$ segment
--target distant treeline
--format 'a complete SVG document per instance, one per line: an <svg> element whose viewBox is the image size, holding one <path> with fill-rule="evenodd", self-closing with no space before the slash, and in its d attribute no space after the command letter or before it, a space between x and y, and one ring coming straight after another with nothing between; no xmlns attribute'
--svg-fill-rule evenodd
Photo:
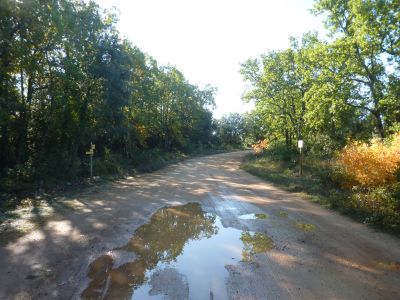
<svg viewBox="0 0 400 300"><path fill-rule="evenodd" d="M213 134L211 109L214 105L214 88L207 86L203 88L190 84L181 72L173 67L159 66L155 60L121 37L115 27L116 16L109 12L104 12L93 2L65 0L0 0L0 174L4 177L11 173L28 178L52 177L69 178L82 174L83 162L88 160L85 152L89 150L91 141L96 145L96 157L103 157L111 153L120 155L128 159L144 149L179 149L184 151L195 145L204 145L210 142Z"/></svg>

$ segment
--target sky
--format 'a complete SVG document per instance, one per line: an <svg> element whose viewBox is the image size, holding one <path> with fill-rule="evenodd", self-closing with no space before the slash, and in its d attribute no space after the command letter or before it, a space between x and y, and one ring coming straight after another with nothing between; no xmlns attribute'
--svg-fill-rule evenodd
<svg viewBox="0 0 400 300"><path fill-rule="evenodd" d="M309 11L313 4L313 0L95 0L103 8L115 7L118 11L119 20L117 27L121 34L142 50L152 56L162 65L168 65L176 66L185 76L190 83L202 86L209 84L219 89L215 98L217 107L213 115L218 118L231 112L237 112L242 113L251 109L253 104L243 104L241 97L245 90L245 85L239 72L241 63L247 59L256 57L270 50L284 49L289 47L289 36L299 37L307 31L319 31L323 37L324 31L322 18L313 16Z"/></svg>

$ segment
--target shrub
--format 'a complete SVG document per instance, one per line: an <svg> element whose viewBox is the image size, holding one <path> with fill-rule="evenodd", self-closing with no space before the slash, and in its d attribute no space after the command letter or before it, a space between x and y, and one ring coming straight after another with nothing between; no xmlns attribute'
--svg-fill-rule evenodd
<svg viewBox="0 0 400 300"><path fill-rule="evenodd" d="M256 155L258 155L264 152L264 150L268 148L269 144L267 140L265 139L263 140L261 140L256 143L252 145L253 150Z"/></svg>
<svg viewBox="0 0 400 300"><path fill-rule="evenodd" d="M360 142L353 142L346 146L338 155L337 162L340 168L344 173L346 180L347 181L342 183L344 187L360 186L367 188L382 186L386 184L390 184L396 182L398 169L400 168L400 133L397 133L386 140L374 139L369 144Z"/></svg>
<svg viewBox="0 0 400 300"><path fill-rule="evenodd" d="M299 154L297 148L292 145L288 146L282 141L274 141L268 148L265 152L267 152L267 155L271 157L274 160L278 161L282 161L290 164L291 165L287 166L291 168L296 166L297 158L298 160Z"/></svg>
<svg viewBox="0 0 400 300"><path fill-rule="evenodd" d="M118 174L122 174L123 172L122 166L117 162L113 160L103 160L97 159L93 161L93 172L95 176L100 175L105 176L103 175Z"/></svg>
<svg viewBox="0 0 400 300"><path fill-rule="evenodd" d="M321 159L332 158L336 152L344 146L340 141L336 141L327 135L319 133L315 133L306 137L307 147L307 155L315 158Z"/></svg>
<svg viewBox="0 0 400 300"><path fill-rule="evenodd" d="M356 188L353 190L352 199L352 206L366 215L365 222L383 225L386 227L400 228L400 183L396 183L374 188L367 191L363 191Z"/></svg>
<svg viewBox="0 0 400 300"><path fill-rule="evenodd" d="M123 172L123 167L126 163L120 154L112 153L110 149L106 147L105 147L104 151L104 155L103 159L95 159L93 162L93 171L94 175L103 175L118 174L122 174Z"/></svg>

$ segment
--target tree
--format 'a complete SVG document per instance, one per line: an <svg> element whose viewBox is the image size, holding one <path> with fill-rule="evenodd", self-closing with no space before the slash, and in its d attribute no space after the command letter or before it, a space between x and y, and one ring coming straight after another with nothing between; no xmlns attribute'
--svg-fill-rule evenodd
<svg viewBox="0 0 400 300"><path fill-rule="evenodd" d="M307 112L307 104L308 94L318 73L314 65L310 64L310 54L319 43L316 35L310 34L306 34L301 41L295 39L291 39L292 48L282 51L272 51L262 56L258 59L250 59L242 65L241 72L245 80L250 82L252 87L244 96L244 101L254 100L256 105L256 110L259 117L264 121L267 133L274 138L284 137L287 147L291 147L293 139L301 139L306 133L305 117Z"/></svg>
<svg viewBox="0 0 400 300"><path fill-rule="evenodd" d="M399 82L400 17L398 13L400 6L399 1L387 0L370 0L366 1L358 0L320 0L316 2L314 12L318 14L327 13L326 24L335 40L331 45L330 53L337 68L328 63L326 67L337 77L341 77L338 83L340 87L345 86L347 91L346 96L343 100L345 104L366 112L369 117L373 118L376 130L381 137L385 136L387 128L391 122L398 119L398 109L393 113L390 108L397 107L395 98L399 95L391 87Z"/></svg>
<svg viewBox="0 0 400 300"><path fill-rule="evenodd" d="M214 89L208 86L201 88L189 83L180 71L172 67L158 66L156 60L141 51L127 40L121 39L115 27L116 17L112 12L102 13L93 1L50 0L38 1L29 0L17 1L4 0L0 2L0 109L0 175L6 176L10 174L30 180L53 178L73 178L84 173L86 152L91 142L95 142L97 158L109 154L130 159L134 157L136 151L143 151L148 147L168 149L186 149L189 145L199 143L207 144L212 138L212 111Z"/></svg>
<svg viewBox="0 0 400 300"><path fill-rule="evenodd" d="M216 120L216 134L220 144L223 146L228 146L239 147L243 145L244 139L244 121L243 116L238 113L231 113L228 115L224 116L218 120Z"/></svg>

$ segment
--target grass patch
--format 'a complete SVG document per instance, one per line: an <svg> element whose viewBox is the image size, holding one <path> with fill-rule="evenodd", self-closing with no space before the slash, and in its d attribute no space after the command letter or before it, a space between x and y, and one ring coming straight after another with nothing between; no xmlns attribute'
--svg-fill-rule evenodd
<svg viewBox="0 0 400 300"><path fill-rule="evenodd" d="M268 216L266 215L268 214L264 214L259 213L255 214L256 219L267 219Z"/></svg>
<svg viewBox="0 0 400 300"><path fill-rule="evenodd" d="M311 232L315 231L316 228L315 225L307 223L297 222L296 221L296 226L297 228L307 232Z"/></svg>
<svg viewBox="0 0 400 300"><path fill-rule="evenodd" d="M327 205L328 203L327 198L329 195L329 191L327 191L321 179L322 178L314 173L323 173L322 165L318 167L314 165L305 165L303 169L303 176L299 176L298 171L292 162L278 161L274 160L266 156L256 156L252 154L247 156L245 161L241 166L242 169L250 173L267 181L271 182L284 189L291 192L300 193L312 200L312 201Z"/></svg>
<svg viewBox="0 0 400 300"><path fill-rule="evenodd" d="M278 215L281 217L286 218L288 218L288 213L283 211L279 211Z"/></svg>

